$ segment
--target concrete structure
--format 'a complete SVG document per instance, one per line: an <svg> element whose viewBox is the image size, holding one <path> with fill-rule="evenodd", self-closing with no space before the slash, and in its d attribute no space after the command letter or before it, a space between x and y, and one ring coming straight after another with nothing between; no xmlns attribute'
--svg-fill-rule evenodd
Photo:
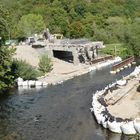
<svg viewBox="0 0 140 140"><path fill-rule="evenodd" d="M63 39L63 35L61 34L51 34L48 28L44 31L44 33L43 35L46 40L46 49L50 57L54 57L58 56L60 58L61 54L62 55L66 57L69 57L73 63L77 65L77 64L81 62L82 63L89 62L95 58L97 57L98 53L98 49L101 48L106 47L103 44L103 42L92 42L86 39ZM59 54L56 53L58 52ZM55 55L54 53L55 51ZM71 57L70 55L71 53Z"/></svg>
<svg viewBox="0 0 140 140"><path fill-rule="evenodd" d="M54 39L53 42L49 42L49 41L46 43L47 45L45 49L46 49L49 56L50 57L54 57L54 50L56 54L56 52L59 52L68 53L68 52L72 54L72 59L71 61L76 65L80 63L80 62L82 63L89 62L95 58L96 58L98 54L98 50L99 48L103 48L104 47L103 42L92 42L86 39Z"/></svg>

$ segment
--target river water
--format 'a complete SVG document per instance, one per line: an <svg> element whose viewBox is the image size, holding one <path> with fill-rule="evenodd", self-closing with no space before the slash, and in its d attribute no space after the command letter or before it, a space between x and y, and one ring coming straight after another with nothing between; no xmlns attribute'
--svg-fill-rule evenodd
<svg viewBox="0 0 140 140"><path fill-rule="evenodd" d="M0 139L5 140L127 140L135 138L122 135L112 133L98 125L95 120L90 111L91 104L92 100L92 94L99 90L103 88L110 83L118 79L122 78L122 76L128 75L134 68L130 68L115 75L111 75L109 72L110 68L105 68L97 71L93 71L89 73L73 79L67 81L62 84L40 89L21 90L17 90L11 91L9 96L6 96L0 99Z"/></svg>

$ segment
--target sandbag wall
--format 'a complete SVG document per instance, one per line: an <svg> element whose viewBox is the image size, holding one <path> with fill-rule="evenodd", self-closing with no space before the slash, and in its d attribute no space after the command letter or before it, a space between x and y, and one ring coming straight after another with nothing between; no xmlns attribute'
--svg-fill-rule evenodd
<svg viewBox="0 0 140 140"><path fill-rule="evenodd" d="M117 133L121 133L129 135L132 134L140 133L140 118L135 118L134 120L130 119L124 119L117 117L114 116L110 114L107 108L108 105L106 103L103 97L104 95L108 93L108 91L112 88L116 86L116 84L121 83L120 81L116 81L116 83L111 84L103 89L104 90L98 91L94 94L93 93L92 102L92 106L91 111L94 115L96 119L98 124L102 125L104 128L108 128L111 131ZM138 67L136 67L134 71L128 76L130 77L137 77L140 73L140 66ZM122 82L123 84L123 79Z"/></svg>

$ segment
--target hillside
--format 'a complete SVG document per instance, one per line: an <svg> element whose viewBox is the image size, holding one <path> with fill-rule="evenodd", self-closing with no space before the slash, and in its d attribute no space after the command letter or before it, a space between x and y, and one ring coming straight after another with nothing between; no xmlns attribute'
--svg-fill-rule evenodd
<svg viewBox="0 0 140 140"><path fill-rule="evenodd" d="M57 33L62 33L65 37L74 38L88 38L92 40L96 40L103 41L108 44L113 43L122 43L127 44L129 50L132 50L135 55L139 56L140 32L140 1L138 0L80 0L82 1L76 0L27 0L19 0L17 3L17 0L10 0L10 2L6 0L1 0L0 15L1 15L0 24L4 21L4 22L0 27L0 35L5 39L9 37L19 39L19 40L24 37L32 35L32 34L42 32L45 28L49 28L52 34Z"/></svg>

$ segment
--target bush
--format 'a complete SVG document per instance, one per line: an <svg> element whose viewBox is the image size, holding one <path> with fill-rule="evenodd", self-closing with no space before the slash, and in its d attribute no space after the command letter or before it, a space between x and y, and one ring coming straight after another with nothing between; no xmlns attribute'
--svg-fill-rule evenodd
<svg viewBox="0 0 140 140"><path fill-rule="evenodd" d="M41 56L43 57L40 58L39 66L39 70L45 74L46 73L51 71L52 69L53 64L52 64L51 60L48 56L48 55L45 54Z"/></svg>
<svg viewBox="0 0 140 140"><path fill-rule="evenodd" d="M105 49L104 47L102 50L103 55L104 54L107 54L115 56L115 55L118 56L119 56L124 59L128 57L133 55L132 51L129 49L127 48L129 47L124 44L107 44Z"/></svg>
<svg viewBox="0 0 140 140"><path fill-rule="evenodd" d="M14 81L14 77L12 73L11 66L12 61L12 57L15 51L15 49L11 48L12 49L2 46L0 48L0 90L2 89L6 89L11 87L13 86L15 82Z"/></svg>
<svg viewBox="0 0 140 140"><path fill-rule="evenodd" d="M15 78L21 77L25 80L30 80L33 79L31 80L35 79L34 80L38 77L39 73L36 69L24 61L20 60L21 61L17 60L13 60L12 66L12 70Z"/></svg>

